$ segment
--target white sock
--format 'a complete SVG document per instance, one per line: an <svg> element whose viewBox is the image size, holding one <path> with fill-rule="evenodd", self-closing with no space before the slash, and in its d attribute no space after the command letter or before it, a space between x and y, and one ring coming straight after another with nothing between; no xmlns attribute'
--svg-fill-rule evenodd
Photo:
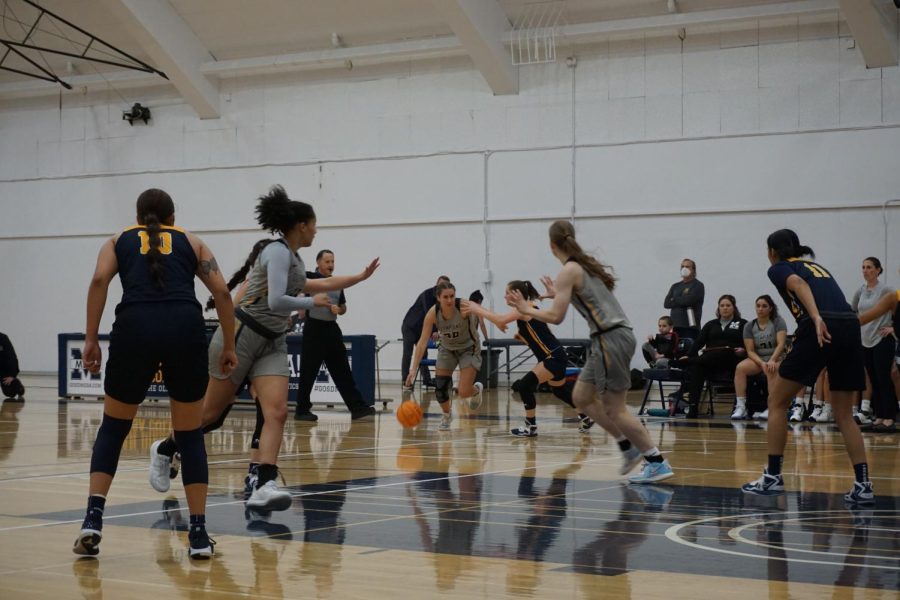
<svg viewBox="0 0 900 600"><path fill-rule="evenodd" d="M824 402L821 400L819 400L816 396L812 396L812 401L813 405L818 406L823 406Z"/></svg>
<svg viewBox="0 0 900 600"><path fill-rule="evenodd" d="M615 438L616 443L621 442L627 440L627 437L623 435L622 436Z"/></svg>
<svg viewBox="0 0 900 600"><path fill-rule="evenodd" d="M870 412L871 410L871 400L869 399L862 399L861 401L861 405L860 410L866 412Z"/></svg>
<svg viewBox="0 0 900 600"><path fill-rule="evenodd" d="M647 457L660 456L661 454L657 447L652 447L652 448L642 453L644 455L643 456Z"/></svg>
<svg viewBox="0 0 900 600"><path fill-rule="evenodd" d="M746 408L746 397L738 396L736 398L736 406Z"/></svg>

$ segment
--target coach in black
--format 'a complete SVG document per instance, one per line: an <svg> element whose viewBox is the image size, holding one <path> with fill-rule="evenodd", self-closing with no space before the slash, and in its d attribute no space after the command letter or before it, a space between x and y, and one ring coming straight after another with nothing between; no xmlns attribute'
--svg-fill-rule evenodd
<svg viewBox="0 0 900 600"><path fill-rule="evenodd" d="M375 414L375 409L364 402L363 398L354 381L343 339L343 334L337 322L337 316L347 313L346 300L343 290L328 292L332 303L328 306L311 308L307 312L303 332L298 397L295 415L295 420L312 422L318 421L318 416L311 412L311 392L320 368L324 362L344 402L351 413L351 418L355 420ZM334 270L334 253L326 249L320 251L316 257L317 268L315 272L307 272L307 278L312 279L332 277Z"/></svg>
<svg viewBox="0 0 900 600"><path fill-rule="evenodd" d="M436 303L435 289L438 284L451 281L447 276L441 275L437 279L434 287L427 288L420 293L413 304L408 310L402 322L402 334L403 344L401 374L401 382L405 382L408 376L413 353L420 336L426 314ZM431 387L431 377L427 367L423 367L423 384Z"/></svg>

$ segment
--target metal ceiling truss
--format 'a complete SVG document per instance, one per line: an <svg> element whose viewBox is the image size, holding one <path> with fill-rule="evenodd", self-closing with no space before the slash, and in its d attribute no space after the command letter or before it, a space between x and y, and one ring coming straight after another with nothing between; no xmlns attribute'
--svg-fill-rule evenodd
<svg viewBox="0 0 900 600"><path fill-rule="evenodd" d="M21 42L0 37L0 45L5 46L7 50L0 59L0 69L34 78L57 83L67 89L72 89L71 85L61 79L47 67L43 67L23 51L28 50L40 53L49 53L82 60L158 75L168 80L165 73L81 28L62 17L42 7L32 0L18 0L38 10L39 14ZM74 46L84 46L80 53L71 52L28 43L34 31L41 31L38 27L45 16L49 17L64 24L88 38L87 44L82 44L63 35ZM26 71L8 66L4 66L4 62L11 53L16 55L37 69L39 73ZM86 55L93 49L107 55L120 57L128 60L112 60ZM110 51L96 49L99 44Z"/></svg>

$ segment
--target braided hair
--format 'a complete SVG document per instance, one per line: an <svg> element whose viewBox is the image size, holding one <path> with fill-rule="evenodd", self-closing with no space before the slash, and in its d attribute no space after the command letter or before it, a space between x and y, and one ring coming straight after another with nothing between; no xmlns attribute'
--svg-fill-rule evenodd
<svg viewBox="0 0 900 600"><path fill-rule="evenodd" d="M149 270L157 286L161 289L165 289L165 284L162 267L160 263L161 253L161 240L160 235L162 223L168 220L174 213L174 204L169 194L160 189L152 188L140 194L136 202L137 222L147 228L149 239L149 249L147 256Z"/></svg>

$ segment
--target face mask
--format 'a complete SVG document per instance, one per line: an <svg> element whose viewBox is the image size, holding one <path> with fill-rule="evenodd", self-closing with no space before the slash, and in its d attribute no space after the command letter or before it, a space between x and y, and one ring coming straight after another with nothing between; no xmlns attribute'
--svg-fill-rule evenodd
<svg viewBox="0 0 900 600"><path fill-rule="evenodd" d="M681 276L683 277L687 277L691 274L691 270L690 269L686 267L682 267L680 271Z"/></svg>

